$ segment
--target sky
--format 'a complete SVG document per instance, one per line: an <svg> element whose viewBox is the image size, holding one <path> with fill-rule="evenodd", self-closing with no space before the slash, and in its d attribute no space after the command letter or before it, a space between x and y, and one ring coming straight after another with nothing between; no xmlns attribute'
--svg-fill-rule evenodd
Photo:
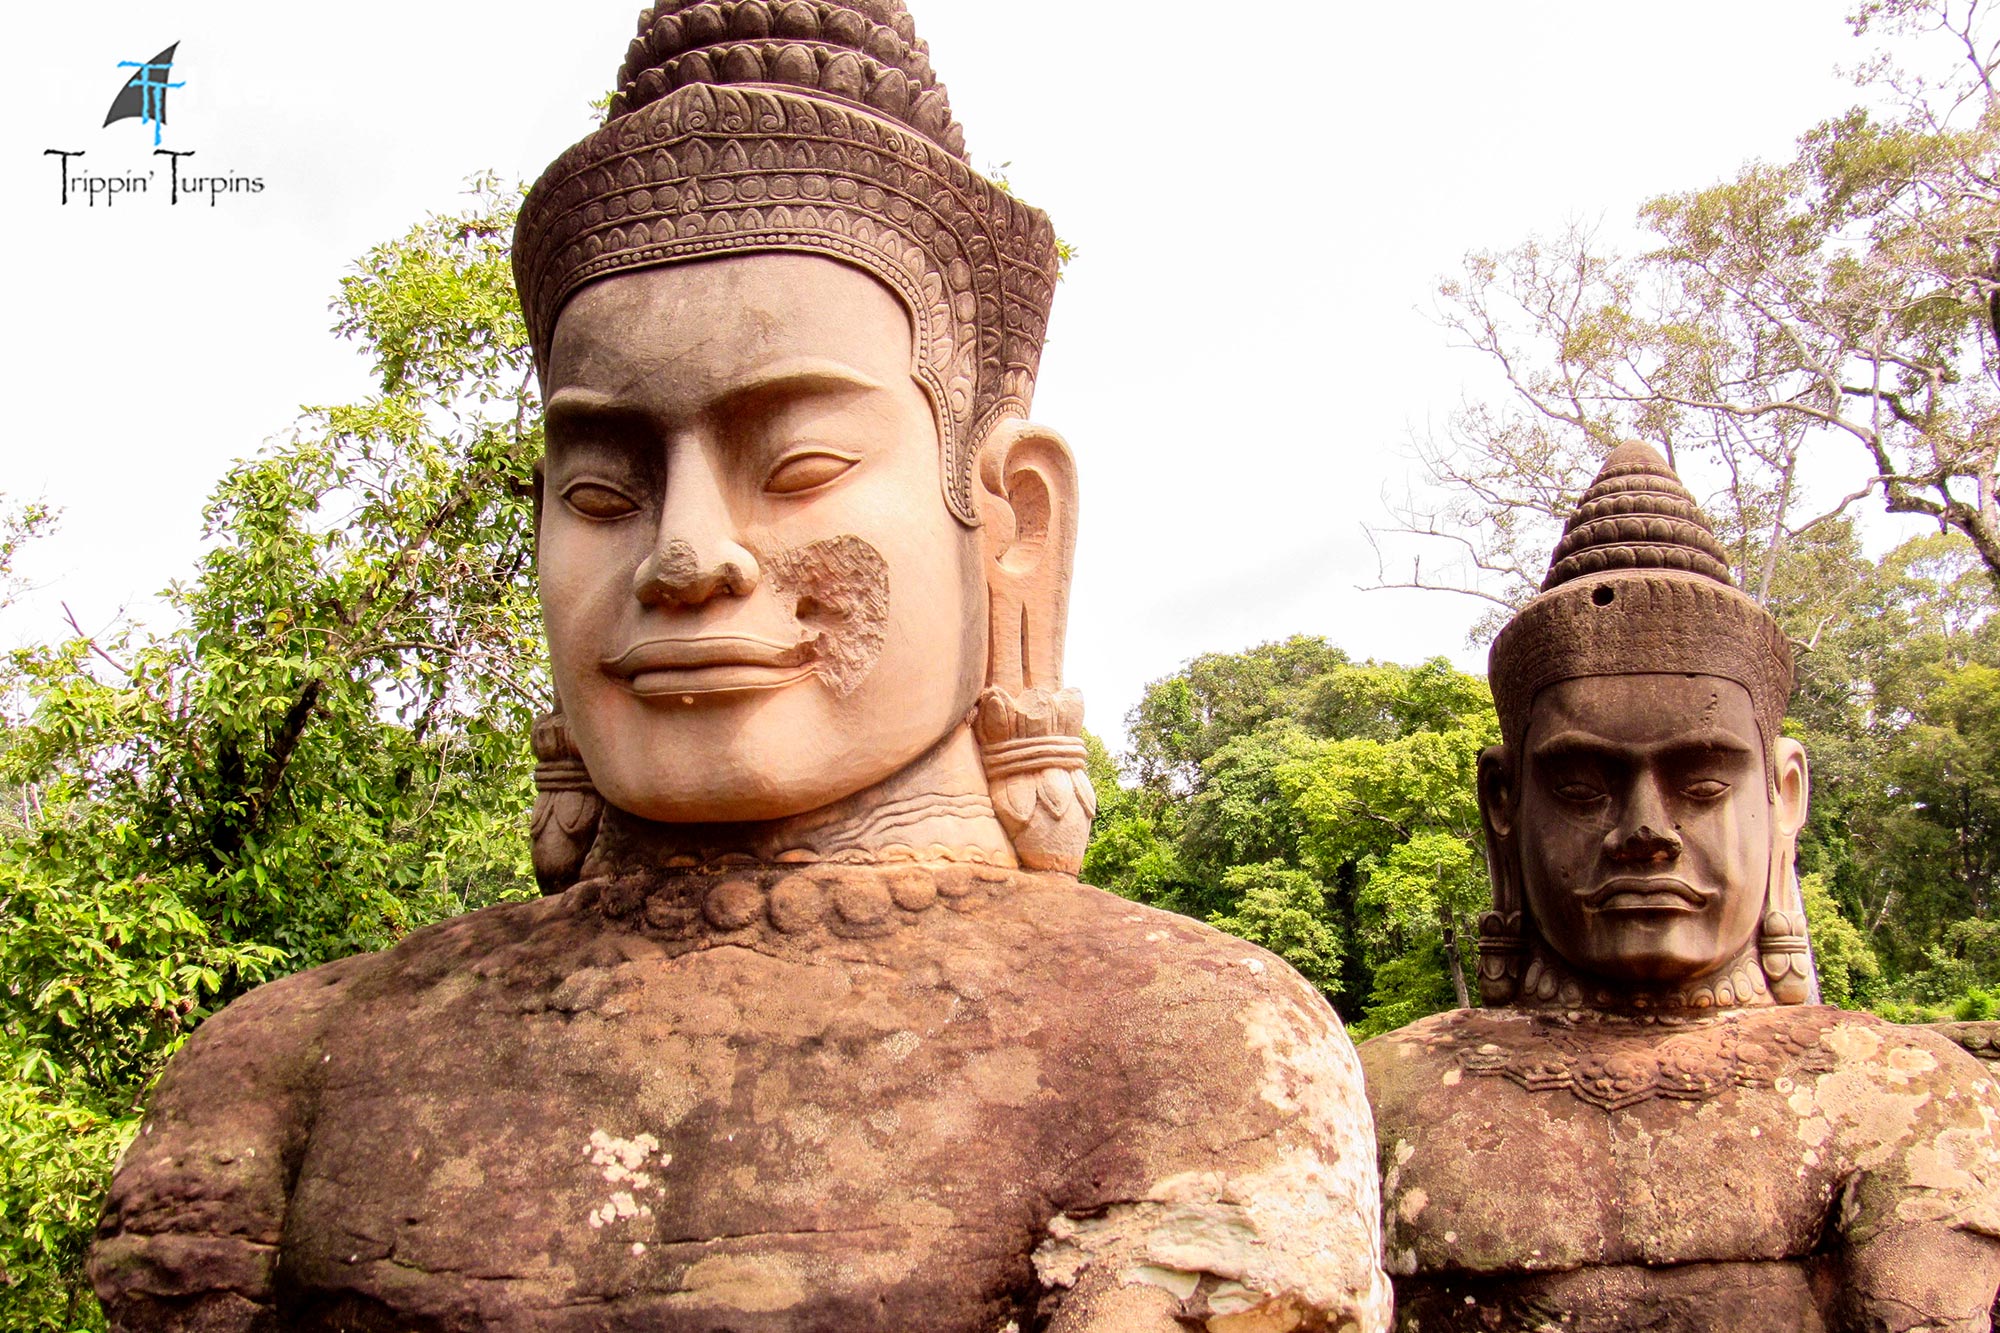
<svg viewBox="0 0 2000 1333"><path fill-rule="evenodd" d="M1465 638L1481 604L1447 594L1370 590L1378 566L1365 532L1417 478L1410 443L1494 385L1478 354L1453 347L1435 320L1435 286L1471 249L1502 248L1578 219L1622 236L1643 198L1721 180L1752 159L1785 157L1798 133L1860 99L1841 69L1863 56L1834 2L1699 0L1644 6L1589 0L1441 0L1424 6L1293 0L1198 5L1177 0L908 0L980 168L1000 168L1080 251L1057 295L1034 416L1066 435L1079 461L1083 503L1066 675L1087 697L1090 726L1113 739L1145 686L1196 655L1312 632L1363 658L1484 665ZM61 507L61 527L22 560L34 590L0 615L0 643L58 635L66 608L93 631L123 616L159 622L158 590L193 568L204 498L228 465L286 431L304 405L355 400L370 390L364 361L330 331L329 299L352 261L429 213L451 210L473 172L529 180L592 124L588 103L609 87L641 6L631 0L345 0L338 6L103 0L10 13L11 66L0 97L10 251L0 341L14 390L0 452L0 492ZM133 62L178 42L162 142L186 174L257 179L263 186L170 205L167 166L141 122L100 123ZM146 193L64 203L57 149L73 174L157 173Z"/></svg>

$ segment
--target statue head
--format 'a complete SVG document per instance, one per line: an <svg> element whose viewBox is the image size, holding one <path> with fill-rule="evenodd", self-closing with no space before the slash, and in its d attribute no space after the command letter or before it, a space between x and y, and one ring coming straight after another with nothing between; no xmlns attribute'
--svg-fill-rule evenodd
<svg viewBox="0 0 2000 1333"><path fill-rule="evenodd" d="M1613 452L1566 527L1540 594L1510 621L1493 643L1489 670L1504 741L1481 756L1480 791L1494 890L1494 910L1482 920L1480 982L1485 1002L1647 1008L1807 1002L1818 998L1792 859L1807 807L1805 751L1779 731L1794 678L1789 644L1768 612L1732 585L1724 553L1689 493L1655 449L1631 442Z"/></svg>
<svg viewBox="0 0 2000 1333"><path fill-rule="evenodd" d="M966 167L960 133L901 0L698 0L647 10L620 74L607 123L556 160L528 196L518 230L514 265L548 411L539 526L541 587L561 716L537 728L545 797L537 809L538 867L548 888L572 878L590 833L592 792L643 821L716 829L816 818L867 791L888 802L914 798L912 772L974 754L976 792L953 786L951 800L992 803L1014 858L1033 867L1075 870L1093 803L1082 774L1081 701L1059 681L1076 505L1074 469L1061 438L1026 421L1056 274L1055 238L1046 217Z"/></svg>

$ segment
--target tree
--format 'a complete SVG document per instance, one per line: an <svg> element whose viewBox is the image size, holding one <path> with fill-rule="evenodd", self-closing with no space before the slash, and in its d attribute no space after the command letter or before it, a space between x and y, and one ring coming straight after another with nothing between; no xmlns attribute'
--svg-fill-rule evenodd
<svg viewBox="0 0 2000 1333"><path fill-rule="evenodd" d="M1653 198L1639 212L1654 247L1633 259L1609 252L1582 226L1498 252L1477 251L1438 289L1443 326L1497 368L1507 391L1501 402L1468 402L1443 437L1417 445L1434 493L1405 504L1388 532L1448 545L1453 569L1424 571L1420 555L1397 586L1448 587L1477 594L1501 607L1482 633L1533 592L1557 530L1607 449L1632 435L1659 444L1707 502L1745 589L1764 600L1790 547L1870 499L1963 536L2000 587L2000 481L2000 98L1992 81L2000 55L1979 0L1876 0L1853 18L1855 32L1926 43L1938 73L1908 74L1877 57L1862 78L1888 110L1857 108L1805 132L1791 161L1753 164L1722 184Z"/></svg>
<svg viewBox="0 0 2000 1333"><path fill-rule="evenodd" d="M1136 783L1124 787L1106 759L1095 773L1101 809L1083 868L1093 883L1208 921L1285 957L1332 999L1367 1011L1361 1030L1378 1030L1470 1000L1465 980L1474 942L1469 927L1488 898L1473 780L1478 751L1499 736L1485 684L1436 660L1412 667L1354 661L1320 639L1302 636L1235 654L1206 654L1149 687L1129 719Z"/></svg>
<svg viewBox="0 0 2000 1333"><path fill-rule="evenodd" d="M25 1330L101 1326L80 1267L112 1159L132 1132L153 1075L207 1013L264 978L392 941L434 919L535 890L528 862L529 721L548 693L532 585L532 465L540 450L540 413L505 248L519 195L484 177L461 212L432 218L369 253L341 283L335 328L370 355L380 390L361 403L308 410L289 438L228 471L205 511L209 547L192 581L168 590L170 625L76 636L15 653L0 752L0 788L17 794L18 812L0 841L0 1265L0 1323Z"/></svg>
<svg viewBox="0 0 2000 1333"><path fill-rule="evenodd" d="M1977 980L1941 963L1959 928L1983 927L1992 907L1994 873L1987 831L1996 819L1992 700L1986 690L2000 661L1999 605L1981 562L1962 537L1938 535L1912 540L1871 562L1849 535L1815 545L1813 561L1788 564L1775 596L1781 619L1792 595L1787 579L1840 587L1849 609L1823 625L1816 648L1799 656L1799 679L1785 727L1809 749L1813 771L1810 817L1800 841L1800 867L1823 900L1807 902L1829 996L1834 934L1850 925L1869 954L1851 989L1856 1003L1943 1005Z"/></svg>

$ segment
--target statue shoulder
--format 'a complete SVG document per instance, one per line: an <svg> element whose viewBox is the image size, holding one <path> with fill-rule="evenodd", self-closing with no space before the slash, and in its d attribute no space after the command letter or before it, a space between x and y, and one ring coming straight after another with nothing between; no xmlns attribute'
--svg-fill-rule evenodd
<svg viewBox="0 0 2000 1333"><path fill-rule="evenodd" d="M1899 1024L1866 1012L1811 1005L1777 1007L1746 1016L1745 1032L1788 1048L1809 1052L1811 1073L1842 1075L1888 1091L1930 1094L1979 1101L2000 1093L1984 1062L1969 1053L1952 1035L1929 1026Z"/></svg>
<svg viewBox="0 0 2000 1333"><path fill-rule="evenodd" d="M1043 1279L1066 1287L1086 1265L1185 1277L1192 1290L1198 1273L1232 1273L1243 1286L1269 1297L1259 1316L1370 1329L1388 1327L1389 1289L1379 1266L1379 1189L1373 1132L1353 1045L1325 997L1279 957L1195 920L1132 902L1068 879L1042 915L1065 923L1062 965L1077 981L1095 1046L1120 1069L1103 1087L1122 1104L1096 1120L1123 1125L1116 1142L1126 1196L1083 1195L1081 1214L1055 1218L1035 1261ZM1172 1253L1183 1275L1157 1267L1162 1253Z"/></svg>
<svg viewBox="0 0 2000 1333"><path fill-rule="evenodd" d="M309 1130L315 1063L321 1060L330 1014L340 1008L351 980L370 963L364 955L292 975L249 991L202 1024L161 1074L137 1133L116 1170L90 1262L91 1281L114 1324L169 1303L192 1303L186 1317L229 1329L265 1327L293 1170Z"/></svg>
<svg viewBox="0 0 2000 1333"><path fill-rule="evenodd" d="M1184 1035L1196 1035L1206 1025L1247 1006L1285 1014L1313 1032L1336 1032L1351 1064L1352 1045L1326 997L1279 956L1196 919L1142 904L1064 877L1037 874L1039 892L1057 886L1055 913L1028 897L1029 910L1048 919L1063 918L1067 954L1097 959L1108 980L1127 982L1143 977L1142 993L1156 1001L1150 1007L1158 1020Z"/></svg>
<svg viewBox="0 0 2000 1333"><path fill-rule="evenodd" d="M1432 1014L1396 1029L1367 1038L1358 1045L1358 1056L1377 1121L1399 1123L1422 1119L1426 1107L1435 1107L1439 1088L1456 1086L1464 1076L1462 1053L1490 1045L1511 1045L1518 1033L1530 1026L1526 1017L1512 1010L1463 1009Z"/></svg>
<svg viewBox="0 0 2000 1333"><path fill-rule="evenodd" d="M1848 1169L1851 1183L1842 1226L1852 1241L1909 1224L1934 1224L2000 1238L2000 1088L1981 1063L1944 1033L1926 1027L1897 1024L1871 1014L1799 1005L1759 1016L1758 1027L1768 1036L1808 1052L1807 1074L1778 1089L1797 1121L1798 1142Z"/></svg>
<svg viewBox="0 0 2000 1333"><path fill-rule="evenodd" d="M187 1319L210 1319L216 1328L264 1327L294 1174L313 1125L323 1074L358 1007L394 1003L412 982L422 985L546 930L558 911L542 902L503 905L415 932L390 950L343 959L288 976L248 991L202 1024L170 1062L155 1086L139 1129L116 1169L90 1265L93 1286L115 1320L169 1302L188 1304Z"/></svg>

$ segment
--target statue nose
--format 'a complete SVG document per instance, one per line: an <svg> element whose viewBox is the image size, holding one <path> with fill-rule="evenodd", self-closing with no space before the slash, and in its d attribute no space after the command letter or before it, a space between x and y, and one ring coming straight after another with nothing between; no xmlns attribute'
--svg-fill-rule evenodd
<svg viewBox="0 0 2000 1333"><path fill-rule="evenodd" d="M1678 857L1682 850L1682 839L1673 829L1665 800L1664 779L1657 774L1643 773L1635 776L1627 792L1617 821L1605 838L1605 851L1612 860L1625 863L1666 862Z"/></svg>
<svg viewBox="0 0 2000 1333"><path fill-rule="evenodd" d="M738 541L735 524L721 486L702 451L691 447L680 454L682 466L667 494L660 515L655 547L634 574L634 593L647 606L700 605L719 595L746 596L756 588L762 574L756 558Z"/></svg>
<svg viewBox="0 0 2000 1333"><path fill-rule="evenodd" d="M1641 822L1637 828L1614 831L1608 851L1614 861L1639 863L1670 861L1678 857L1682 849L1682 838L1670 829L1657 829L1649 823Z"/></svg>
<svg viewBox="0 0 2000 1333"><path fill-rule="evenodd" d="M692 543L682 538L665 539L636 571L634 589L636 597L646 606L699 605L722 593L742 597L755 590L762 571L748 550L727 540L705 558Z"/></svg>

